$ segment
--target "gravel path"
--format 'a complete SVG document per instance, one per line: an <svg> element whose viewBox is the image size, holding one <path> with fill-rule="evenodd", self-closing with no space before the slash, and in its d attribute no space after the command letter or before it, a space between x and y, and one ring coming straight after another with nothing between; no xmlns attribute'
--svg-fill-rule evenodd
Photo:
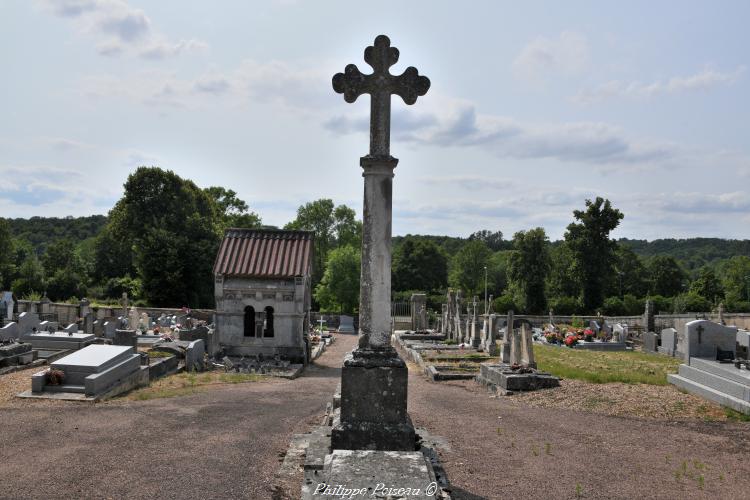
<svg viewBox="0 0 750 500"><path fill-rule="evenodd" d="M293 433L305 432L313 425L319 423L340 379L340 367L344 354L355 346L356 337L342 335L303 377L292 381L277 379L226 386L184 397L143 401L113 401L97 405L16 400L0 407L0 498L128 498L264 499L286 497L274 490L273 479ZM292 495L297 496L301 476Z"/></svg>
<svg viewBox="0 0 750 500"><path fill-rule="evenodd" d="M651 419L602 415L584 411L532 407L505 397L494 397L473 381L447 382L430 382L412 366L410 370L409 411L415 424L446 440L448 446L439 453L457 499L493 498L511 498L515 499L614 498L623 499L646 498L680 499L687 498L747 498L750 490L750 423L687 421L677 422Z"/></svg>
<svg viewBox="0 0 750 500"><path fill-rule="evenodd" d="M114 401L98 405L11 400L0 403L0 462L3 472L0 484L0 498L234 498L267 499L297 498L301 475L279 483L275 476L293 433L304 433L317 424L339 381L341 359L356 344L355 336L341 336L302 378L292 381L274 379L220 387L185 397L144 401ZM440 453L456 499L545 498L746 498L750 487L750 423L683 421L605 415L584 410L540 407L538 397L496 398L472 381L434 383L427 380L412 365L410 369L409 410L414 422L445 442ZM563 389L573 398L577 389L572 385Z"/></svg>

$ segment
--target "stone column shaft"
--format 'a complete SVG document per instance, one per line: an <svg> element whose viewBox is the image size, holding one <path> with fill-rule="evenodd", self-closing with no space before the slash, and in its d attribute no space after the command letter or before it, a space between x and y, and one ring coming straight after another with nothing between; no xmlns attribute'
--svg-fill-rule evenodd
<svg viewBox="0 0 750 500"><path fill-rule="evenodd" d="M360 302L360 347L375 349L383 349L390 348L391 294L391 255L392 189L393 170L399 161L389 156L385 157L366 156L361 158L360 163L363 169L364 189L363 223Z"/></svg>

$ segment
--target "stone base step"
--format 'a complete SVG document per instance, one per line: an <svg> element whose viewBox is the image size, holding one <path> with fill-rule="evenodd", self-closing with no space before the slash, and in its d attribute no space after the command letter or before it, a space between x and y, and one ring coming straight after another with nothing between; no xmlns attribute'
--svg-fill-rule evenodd
<svg viewBox="0 0 750 500"><path fill-rule="evenodd" d="M676 374L668 374L668 382L691 393L710 400L739 412L750 415L750 403L718 391L709 387Z"/></svg>
<svg viewBox="0 0 750 500"><path fill-rule="evenodd" d="M737 369L733 364L725 363L718 363L717 361L713 360L698 358L690 358L690 366L706 372L708 372L723 378L729 379L739 384L750 387L750 371L746 369Z"/></svg>
<svg viewBox="0 0 750 500"><path fill-rule="evenodd" d="M745 401L750 402L750 386L744 385L736 382L728 378L692 366L684 365L680 365L678 374L687 379L738 399Z"/></svg>

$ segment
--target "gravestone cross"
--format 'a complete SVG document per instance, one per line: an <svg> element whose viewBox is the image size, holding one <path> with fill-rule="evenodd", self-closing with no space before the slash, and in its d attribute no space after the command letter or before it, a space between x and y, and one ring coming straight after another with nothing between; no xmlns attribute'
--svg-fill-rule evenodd
<svg viewBox="0 0 750 500"><path fill-rule="evenodd" d="M393 171L399 161L390 155L391 94L400 96L406 104L411 105L429 89L430 81L411 66L398 76L390 75L389 68L398 61L399 51L390 45L388 37L381 35L364 51L364 59L373 69L372 74L362 74L354 63L347 65L344 72L333 75L332 84L335 92L343 94L346 101L352 104L362 94L370 94L371 105L369 154L360 158L360 165L363 169L364 189L360 294L360 335L357 348L345 357L342 372L340 421L332 430L332 449L414 451L415 430L407 414L408 369L391 344L391 245ZM449 290L449 307L455 307L456 320L455 331L460 332L460 298L452 304Z"/></svg>

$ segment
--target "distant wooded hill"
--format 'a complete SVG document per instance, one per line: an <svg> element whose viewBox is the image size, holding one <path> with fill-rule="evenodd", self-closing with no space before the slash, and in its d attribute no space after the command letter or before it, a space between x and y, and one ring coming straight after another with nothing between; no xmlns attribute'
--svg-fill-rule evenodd
<svg viewBox="0 0 750 500"><path fill-rule="evenodd" d="M103 215L93 215L84 217L66 217L62 218L52 217L34 217L27 219L18 218L14 219L5 219L9 225L11 235L15 238L28 241L37 253L41 255L50 243L66 238L72 240L74 244L79 243L95 236L100 232L107 222L107 217Z"/></svg>
<svg viewBox="0 0 750 500"><path fill-rule="evenodd" d="M696 270L705 265L711 265L720 260L739 255L750 256L750 240L729 240L717 238L660 239L652 241L622 238L617 242L633 250L637 255L646 258L658 255L671 256L677 260L688 270ZM108 218L102 214L83 217L41 217L6 219L9 224L12 236L29 242L37 253L42 253L49 243L66 237L76 243L96 236L106 224ZM448 257L453 255L466 243L467 238L431 235L418 235L414 237L434 242ZM398 247L405 237L397 236L393 238L393 247ZM510 242L504 239L497 249L510 249Z"/></svg>
<svg viewBox="0 0 750 500"><path fill-rule="evenodd" d="M711 266L720 260L739 255L750 256L750 240L728 240L716 238L663 239L651 241L622 238L617 241L622 245L631 249L639 256L648 258L658 255L670 256L674 258L689 270L699 269L705 265Z"/></svg>

